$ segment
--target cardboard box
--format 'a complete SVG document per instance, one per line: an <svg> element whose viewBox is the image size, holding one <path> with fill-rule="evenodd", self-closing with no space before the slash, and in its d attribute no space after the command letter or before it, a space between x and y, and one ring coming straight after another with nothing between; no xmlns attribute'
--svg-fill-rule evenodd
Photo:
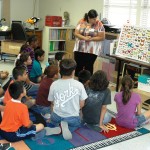
<svg viewBox="0 0 150 150"><path fill-rule="evenodd" d="M1 42L1 52L4 53L18 55L20 51L21 46L25 43L22 41L23 42L9 41L5 41L5 40Z"/></svg>
<svg viewBox="0 0 150 150"><path fill-rule="evenodd" d="M62 17L60 16L46 16L45 19L45 26L57 27L61 27L62 25Z"/></svg>
<svg viewBox="0 0 150 150"><path fill-rule="evenodd" d="M148 92L150 92L150 75L145 75L147 74L143 75L145 74L141 75L138 77L138 89L141 90Z"/></svg>

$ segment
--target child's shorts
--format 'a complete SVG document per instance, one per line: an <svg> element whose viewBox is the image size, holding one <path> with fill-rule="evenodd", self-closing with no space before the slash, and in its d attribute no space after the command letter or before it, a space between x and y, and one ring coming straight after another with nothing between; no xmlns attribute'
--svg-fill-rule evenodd
<svg viewBox="0 0 150 150"><path fill-rule="evenodd" d="M146 119L144 115L138 115L140 116L136 116L137 120L138 120L137 125L137 127L140 127L142 123L143 123L147 120Z"/></svg>
<svg viewBox="0 0 150 150"><path fill-rule="evenodd" d="M37 126L33 125L29 128L25 127L21 127L17 130L19 131L13 132L8 132L1 130L0 131L0 135L5 139L10 142L14 142L29 138L34 137L36 133L36 127Z"/></svg>

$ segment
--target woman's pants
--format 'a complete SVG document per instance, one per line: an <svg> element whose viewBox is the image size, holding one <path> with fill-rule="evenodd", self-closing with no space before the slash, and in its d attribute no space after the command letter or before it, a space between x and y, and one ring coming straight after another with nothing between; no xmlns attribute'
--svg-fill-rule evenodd
<svg viewBox="0 0 150 150"><path fill-rule="evenodd" d="M77 66L75 72L75 76L79 77L78 76L78 73L82 70L84 69L90 71L92 75L93 73L93 69L94 63L97 57L97 55L88 53L78 52L74 52L74 58L77 64Z"/></svg>

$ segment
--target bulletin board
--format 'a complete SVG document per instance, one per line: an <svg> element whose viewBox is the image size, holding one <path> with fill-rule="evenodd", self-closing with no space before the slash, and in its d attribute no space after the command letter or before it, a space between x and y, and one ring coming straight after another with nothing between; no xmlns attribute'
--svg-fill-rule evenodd
<svg viewBox="0 0 150 150"><path fill-rule="evenodd" d="M145 62L150 63L150 29L144 28L128 25L124 25L121 32L118 44L116 51L116 55L120 55L125 57L137 60Z"/></svg>

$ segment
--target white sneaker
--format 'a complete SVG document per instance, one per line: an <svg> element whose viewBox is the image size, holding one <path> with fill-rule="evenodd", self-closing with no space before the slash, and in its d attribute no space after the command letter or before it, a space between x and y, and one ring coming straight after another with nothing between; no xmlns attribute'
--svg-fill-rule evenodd
<svg viewBox="0 0 150 150"><path fill-rule="evenodd" d="M61 132L61 128L59 127L49 128L51 127L45 127L44 129L46 130L46 134L47 136L51 135L60 134Z"/></svg>

